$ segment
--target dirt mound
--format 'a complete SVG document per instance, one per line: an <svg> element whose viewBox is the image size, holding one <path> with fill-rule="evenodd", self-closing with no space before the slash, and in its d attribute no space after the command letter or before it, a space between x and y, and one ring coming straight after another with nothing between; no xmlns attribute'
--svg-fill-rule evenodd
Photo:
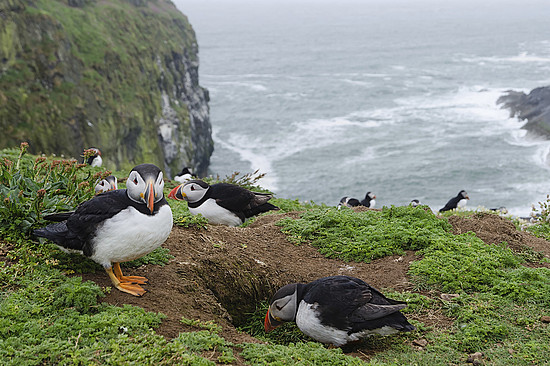
<svg viewBox="0 0 550 366"><path fill-rule="evenodd" d="M275 224L284 214L272 214L260 217L248 227L209 226L205 229L175 227L164 245L175 258L165 266L148 265L135 269L126 269L125 274L145 275L151 282L144 287L150 292L139 298L114 290L103 300L114 305L131 304L142 307L148 311L161 312L168 315L157 332L171 338L189 329L180 322L181 317L204 320L213 320L223 327L223 336L231 342L260 342L252 337L236 331L234 326L242 323L246 313L253 311L257 303L268 299L280 287L291 282L308 282L317 278L332 275L343 274L357 277L380 289L413 290L407 275L410 262L416 259L413 251L401 256L390 256L367 263L344 262L340 260L328 259L318 253L316 249L306 244L298 246L290 242ZM450 217L455 233L474 231L487 243L507 242L513 248L531 247L535 250L550 254L549 243L525 233L517 232L511 223L495 215L477 215L470 218ZM452 321L441 314L431 313L415 319L428 325L436 327L447 327ZM111 286L106 273L84 274L85 279L94 281L101 286Z"/></svg>

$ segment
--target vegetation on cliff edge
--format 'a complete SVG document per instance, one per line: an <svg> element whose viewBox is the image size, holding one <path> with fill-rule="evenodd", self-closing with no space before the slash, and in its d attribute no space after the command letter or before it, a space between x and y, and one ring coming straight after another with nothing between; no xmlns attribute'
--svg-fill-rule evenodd
<svg viewBox="0 0 550 366"><path fill-rule="evenodd" d="M39 213L47 210L69 209L92 195L90 183L94 174L107 174L101 170L27 155L23 145L20 150L3 150L0 155L0 187L2 191L0 233L0 354L4 364L154 364L165 365L233 363L239 358L249 365L273 364L310 365L362 364L381 365L412 364L425 365L462 363L467 353L482 351L485 364L506 365L544 364L550 357L550 331L548 325L540 321L541 317L550 315L550 270L542 265L539 256L528 259L511 251L505 244L486 245L472 233L453 235L446 218L435 216L423 207L394 207L358 212L315 205L300 205L298 201L287 200L289 207L299 207L302 212L297 219L286 218L280 222L281 227L297 245L312 243L327 256L365 261L407 250L414 250L419 258L410 265L410 276L417 290L404 292L386 291L389 296L409 303L405 313L442 312L454 322L449 329L434 329L416 321L417 332L390 337L372 337L364 342L365 349L374 350L367 363L336 349L329 349L304 337L294 328L267 336L262 335L261 328L266 304L258 304L259 310L250 316L251 325L246 330L266 340L267 344L234 344L219 336L219 326L182 318L182 323L198 325L202 330L183 333L171 340L154 333L164 317L162 313L150 313L134 306L115 307L100 302L104 293L111 290L83 280L65 264L74 261L51 245L40 244L28 235L31 229L44 224ZM411 340L423 337L428 342L420 351L411 345ZM176 213L185 211L185 206L171 201ZM453 293L442 301L437 294ZM159 264L168 253L159 253ZM290 332L295 332L295 337L284 339Z"/></svg>

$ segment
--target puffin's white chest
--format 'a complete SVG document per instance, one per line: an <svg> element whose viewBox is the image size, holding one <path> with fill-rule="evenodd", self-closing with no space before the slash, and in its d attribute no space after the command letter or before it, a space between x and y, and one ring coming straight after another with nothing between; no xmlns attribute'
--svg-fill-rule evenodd
<svg viewBox="0 0 550 366"><path fill-rule="evenodd" d="M336 346L340 346L345 344L349 341L349 337L346 331L331 327L321 324L318 314L318 303L310 304L302 300L299 305L296 317L296 324L303 333L316 340L322 343L333 344Z"/></svg>
<svg viewBox="0 0 550 366"><path fill-rule="evenodd" d="M369 204L369 208L374 208L375 204L376 204L376 200L375 199L371 199L370 203Z"/></svg>
<svg viewBox="0 0 550 366"><path fill-rule="evenodd" d="M208 199L198 207L194 208L189 207L189 211L194 215L200 214L208 219L209 223L213 224L233 226L237 226L242 224L241 219L236 215L230 211L218 205L214 199Z"/></svg>
<svg viewBox="0 0 550 366"><path fill-rule="evenodd" d="M384 326L380 328L372 329L367 329L354 333L348 334L348 330L344 330L321 324L317 309L318 303L309 304L302 300L299 305L298 311L296 315L296 323L302 332L314 339L320 342L334 345L338 347L348 343L360 340L361 338L370 336L374 334L379 334L384 336L397 333L399 331L389 326Z"/></svg>
<svg viewBox="0 0 550 366"><path fill-rule="evenodd" d="M102 160L101 156L98 155L92 160L91 165L93 167L101 167L102 165Z"/></svg>
<svg viewBox="0 0 550 366"><path fill-rule="evenodd" d="M465 207L467 203L467 199L461 199L457 204L457 208L461 208Z"/></svg>
<svg viewBox="0 0 550 366"><path fill-rule="evenodd" d="M98 227L98 234L93 238L92 242L94 249L91 259L99 263L107 268L114 262L124 262L139 258L149 253L161 245L168 237L171 231L173 223L171 208L166 204L160 208L158 212L154 215L146 215L141 213L132 207L127 208L106 221L102 225Z"/></svg>

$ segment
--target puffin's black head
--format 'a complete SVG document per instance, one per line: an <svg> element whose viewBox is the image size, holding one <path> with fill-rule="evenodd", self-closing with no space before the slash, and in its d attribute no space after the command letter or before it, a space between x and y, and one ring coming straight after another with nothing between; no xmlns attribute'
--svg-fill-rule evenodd
<svg viewBox="0 0 550 366"><path fill-rule="evenodd" d="M376 198L376 197L373 193L369 191L369 192L366 193L365 200L369 201Z"/></svg>
<svg viewBox="0 0 550 366"><path fill-rule="evenodd" d="M465 199L469 200L470 199L466 191L465 190L461 190L458 194L458 197L462 198L460 199Z"/></svg>
<svg viewBox="0 0 550 366"><path fill-rule="evenodd" d="M95 193L97 194L109 191L118 189L117 184L117 179L115 176L111 175L103 179L98 182L95 187Z"/></svg>
<svg viewBox="0 0 550 366"><path fill-rule="evenodd" d="M191 180L187 182L180 185L175 188L169 193L168 198L172 198L178 200L186 200L189 202L196 202L203 198L210 186L209 184L201 180Z"/></svg>
<svg viewBox="0 0 550 366"><path fill-rule="evenodd" d="M191 174L189 175L193 176L195 175L190 171L189 167L184 167L180 173L177 175L181 176L187 174Z"/></svg>
<svg viewBox="0 0 550 366"><path fill-rule="evenodd" d="M295 319L298 308L298 291L299 287L304 285L297 283L293 283L281 287L273 296L270 302L270 305L264 321L264 327L266 332L271 331L285 322L290 321L294 321Z"/></svg>
<svg viewBox="0 0 550 366"><path fill-rule="evenodd" d="M162 171L156 166L152 164L140 164L132 169L126 183L128 197L136 202L146 204L150 211L153 213L154 207L154 203L159 202L163 197L163 192L164 184Z"/></svg>

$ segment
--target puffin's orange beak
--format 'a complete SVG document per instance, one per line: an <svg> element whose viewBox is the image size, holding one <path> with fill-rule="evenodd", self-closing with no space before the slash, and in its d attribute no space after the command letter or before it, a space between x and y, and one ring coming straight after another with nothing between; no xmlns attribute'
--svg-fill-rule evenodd
<svg viewBox="0 0 550 366"><path fill-rule="evenodd" d="M186 197L185 193L181 192L181 189L183 185L180 185L173 189L172 189L168 196L168 198L170 198L178 200L183 200L185 196Z"/></svg>
<svg viewBox="0 0 550 366"><path fill-rule="evenodd" d="M276 320L270 315L269 310L268 309L264 322L264 328L266 333L271 331L273 330L282 324L283 323Z"/></svg>
<svg viewBox="0 0 550 366"><path fill-rule="evenodd" d="M149 209L152 214L154 210L154 198L155 200L153 184L154 183L150 182L147 188L147 190L145 194L146 202L147 202L147 206Z"/></svg>

